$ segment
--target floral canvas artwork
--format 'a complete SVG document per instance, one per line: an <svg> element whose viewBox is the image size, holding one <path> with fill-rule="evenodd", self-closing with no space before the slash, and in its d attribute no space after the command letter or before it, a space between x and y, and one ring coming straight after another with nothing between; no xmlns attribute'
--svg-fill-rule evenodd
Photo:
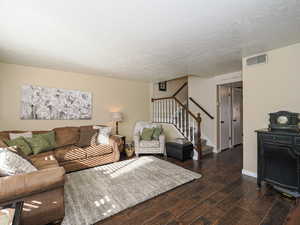
<svg viewBox="0 0 300 225"><path fill-rule="evenodd" d="M92 115L92 94L88 92L84 92L75 90L69 90L54 88L41 87L29 85L22 86L21 101L21 119L26 120L87 120L91 119Z"/></svg>

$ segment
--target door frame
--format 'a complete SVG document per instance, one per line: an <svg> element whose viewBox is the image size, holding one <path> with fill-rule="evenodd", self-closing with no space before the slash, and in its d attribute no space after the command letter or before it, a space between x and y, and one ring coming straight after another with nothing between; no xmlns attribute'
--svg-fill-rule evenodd
<svg viewBox="0 0 300 225"><path fill-rule="evenodd" d="M220 111L219 96L220 92L219 90L220 86L230 86L231 88L240 83L243 88L243 82L241 81L235 81L233 82L217 84L216 87L217 92L216 95L216 99L217 117L216 121L217 125L217 152L220 152L227 149L225 149L221 150L221 144L220 139L221 135L220 122L221 117L220 115ZM230 129L231 139L229 145L230 146L229 149L233 148L233 137L232 120L231 123ZM231 121L232 119L232 113L233 115L232 108L232 88L231 90L231 112ZM242 112L241 119L241 123L243 123L243 110ZM243 93L242 91L242 95L243 97ZM242 99L242 103L243 105L243 101ZM243 139L242 142L243 144Z"/></svg>

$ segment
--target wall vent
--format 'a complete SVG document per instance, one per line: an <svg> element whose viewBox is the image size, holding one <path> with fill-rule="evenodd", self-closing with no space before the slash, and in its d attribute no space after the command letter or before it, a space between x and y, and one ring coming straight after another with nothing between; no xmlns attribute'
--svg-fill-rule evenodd
<svg viewBox="0 0 300 225"><path fill-rule="evenodd" d="M265 54L261 55L260 55L253 57L249 58L246 60L247 66L249 66L259 64L266 64L267 62L267 55Z"/></svg>

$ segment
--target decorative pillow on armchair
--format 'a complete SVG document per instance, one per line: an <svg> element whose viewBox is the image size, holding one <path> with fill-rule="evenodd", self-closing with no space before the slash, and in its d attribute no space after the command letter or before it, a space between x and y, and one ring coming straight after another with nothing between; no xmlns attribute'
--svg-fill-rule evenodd
<svg viewBox="0 0 300 225"><path fill-rule="evenodd" d="M154 132L154 128L144 128L141 135L141 139L144 140L152 140L152 137Z"/></svg>
<svg viewBox="0 0 300 225"><path fill-rule="evenodd" d="M0 148L0 176L9 176L23 173L27 173L37 171L37 169L27 160L23 158L22 157L6 148Z"/></svg>
<svg viewBox="0 0 300 225"><path fill-rule="evenodd" d="M95 126L92 128L100 130L98 131L98 135L97 140L98 144L109 144L109 138L112 132L112 127L107 127Z"/></svg>

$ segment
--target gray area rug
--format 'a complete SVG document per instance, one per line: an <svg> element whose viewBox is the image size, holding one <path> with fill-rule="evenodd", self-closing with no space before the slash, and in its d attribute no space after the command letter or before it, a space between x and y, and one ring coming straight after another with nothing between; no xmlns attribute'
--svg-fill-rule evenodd
<svg viewBox="0 0 300 225"><path fill-rule="evenodd" d="M62 225L90 225L95 223L119 212L125 209L136 205L183 184L202 177L201 175L160 159L150 156L145 156L98 167L67 174L67 179L65 187L65 217Z"/></svg>

